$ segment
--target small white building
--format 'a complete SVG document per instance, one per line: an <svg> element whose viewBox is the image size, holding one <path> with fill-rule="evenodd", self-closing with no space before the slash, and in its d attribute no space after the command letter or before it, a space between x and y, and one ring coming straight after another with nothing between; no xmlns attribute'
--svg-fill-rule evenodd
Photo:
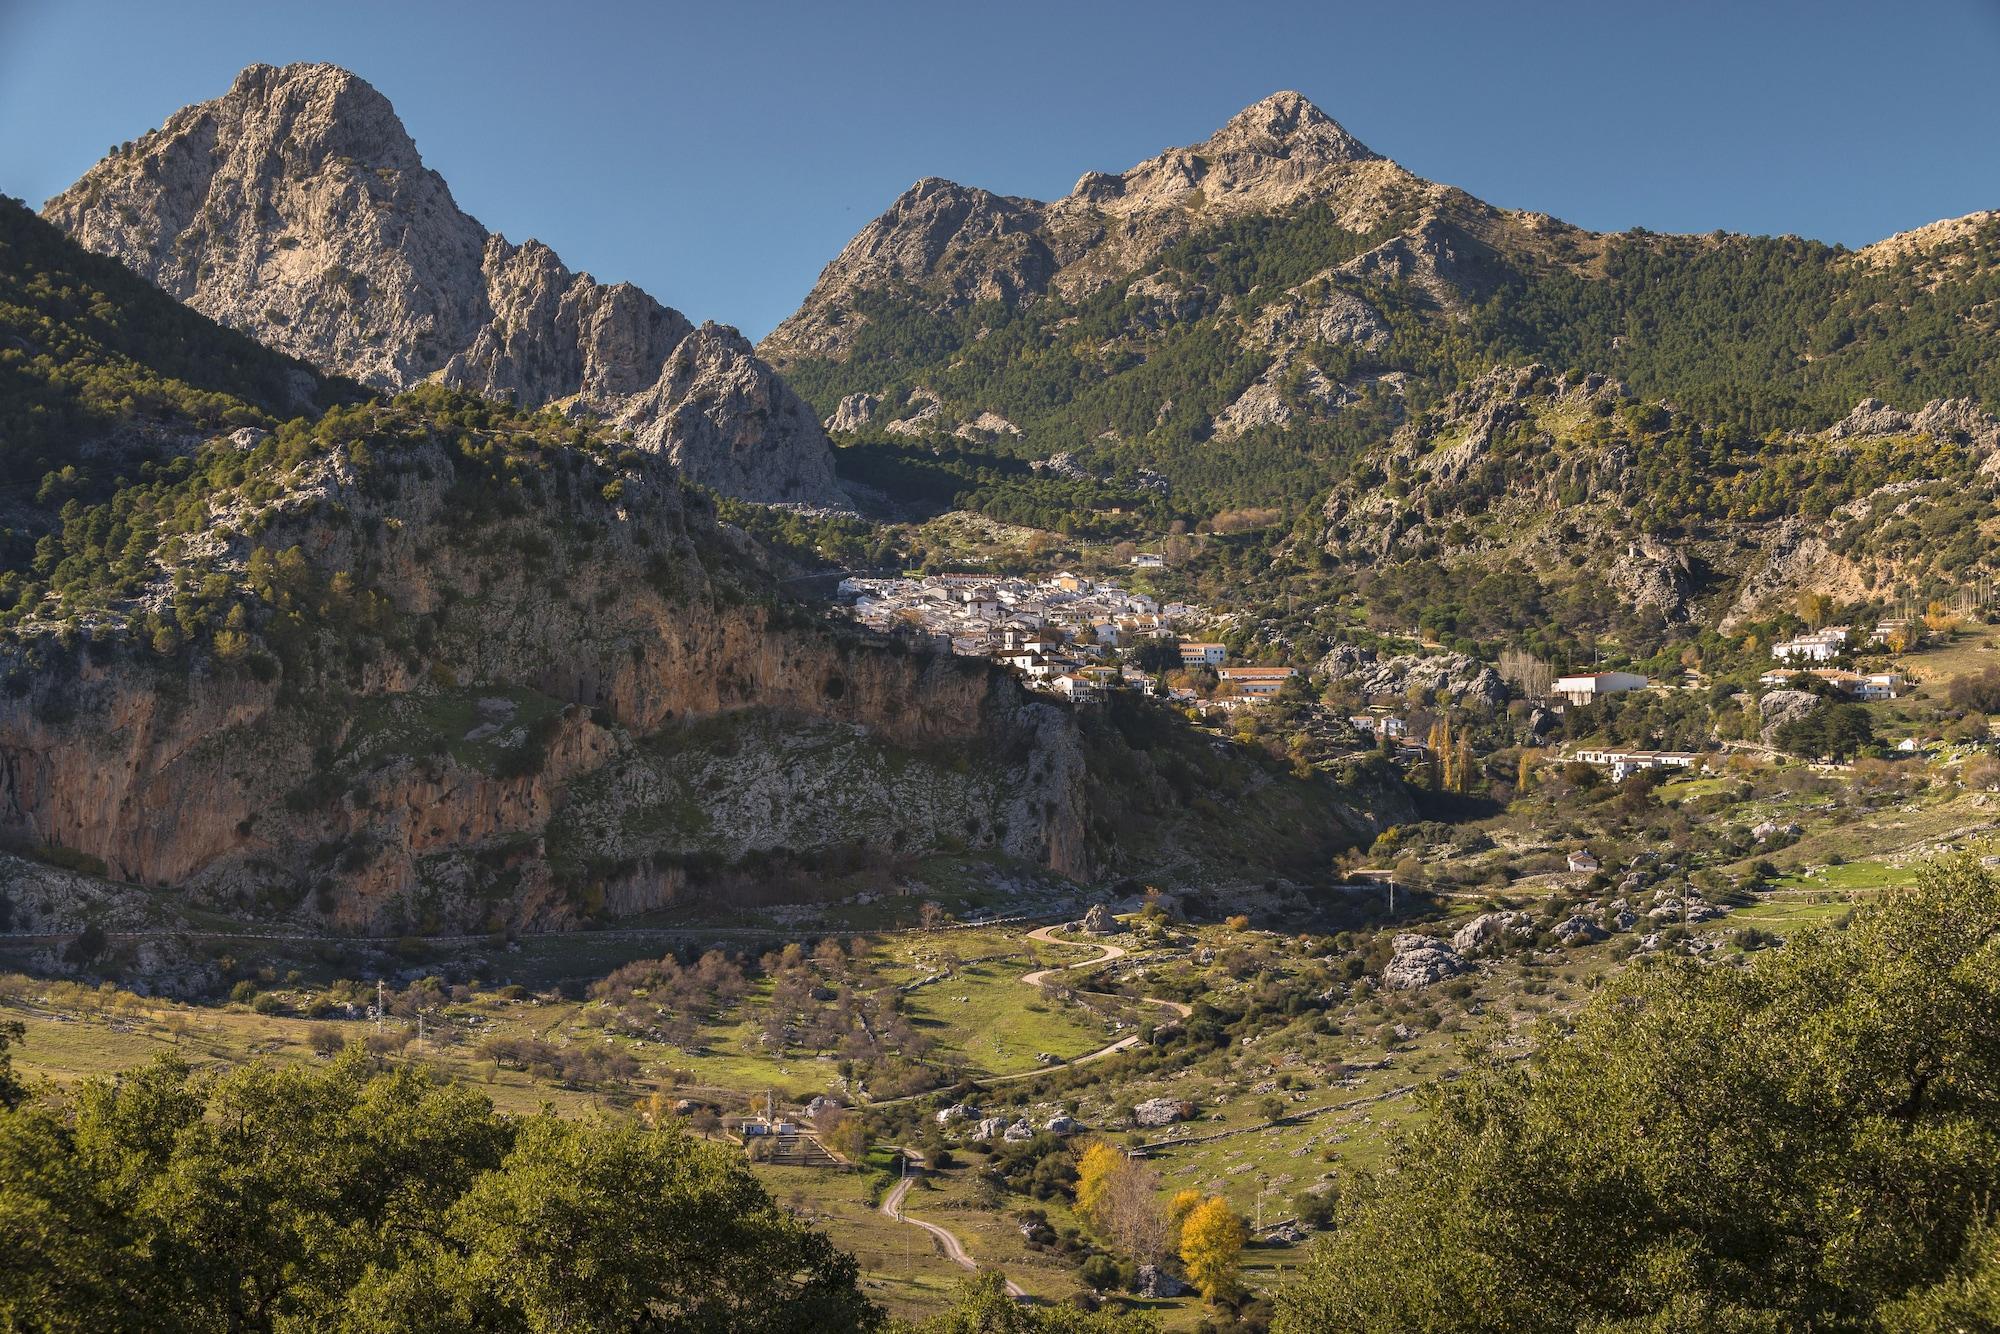
<svg viewBox="0 0 2000 1334"><path fill-rule="evenodd" d="M1907 691L1907 680L1899 673L1864 674L1837 668L1817 668L1802 670L1794 668L1777 668L1762 674L1759 679L1760 684L1771 687L1789 687L1801 676L1808 676L1851 698L1871 702L1895 699Z"/></svg>
<svg viewBox="0 0 2000 1334"><path fill-rule="evenodd" d="M1551 689L1552 693L1572 704L1587 705L1609 695L1645 689L1650 683L1645 676L1633 673L1612 671L1580 675L1558 676Z"/></svg>
<svg viewBox="0 0 2000 1334"><path fill-rule="evenodd" d="M1575 753L1576 760L1607 769L1613 781L1618 782L1635 772L1657 768L1691 769L1700 763L1700 756L1691 752L1681 752L1615 748L1580 748Z"/></svg>
<svg viewBox="0 0 2000 1334"><path fill-rule="evenodd" d="M1163 568L1165 563L1163 557L1156 553L1139 553L1131 557L1130 564L1134 567L1144 569L1156 569Z"/></svg>
<svg viewBox="0 0 2000 1334"><path fill-rule="evenodd" d="M1226 648L1222 643L1206 642L1184 642L1179 645L1180 658L1183 666L1204 666L1214 668L1220 667L1226 659Z"/></svg>
<svg viewBox="0 0 2000 1334"><path fill-rule="evenodd" d="M1244 696L1263 697L1277 694L1296 672L1290 667L1225 667L1216 668L1221 683L1233 687Z"/></svg>

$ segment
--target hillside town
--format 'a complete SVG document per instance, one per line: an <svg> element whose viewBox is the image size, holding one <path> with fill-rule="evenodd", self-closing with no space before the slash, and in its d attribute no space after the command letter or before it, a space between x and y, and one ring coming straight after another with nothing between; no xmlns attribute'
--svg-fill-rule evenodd
<svg viewBox="0 0 2000 1334"><path fill-rule="evenodd" d="M837 589L852 619L879 632L909 636L938 652L989 658L1014 671L1031 688L1078 700L1088 699L1117 684L1147 685L1155 674L1124 661L1148 644L1161 644L1160 659L1215 672L1215 704L1229 709L1274 695L1295 672L1289 667L1230 665L1225 644L1204 640L1178 640L1181 629L1213 620L1206 608L1167 601L1063 570L1043 580L971 574L949 574L894 578L849 577ZM1169 693L1193 702L1197 692L1175 686Z"/></svg>

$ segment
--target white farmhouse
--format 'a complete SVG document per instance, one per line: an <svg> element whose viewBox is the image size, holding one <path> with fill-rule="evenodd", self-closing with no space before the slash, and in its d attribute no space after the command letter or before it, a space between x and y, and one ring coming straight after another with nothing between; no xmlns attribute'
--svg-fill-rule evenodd
<svg viewBox="0 0 2000 1334"><path fill-rule="evenodd" d="M1553 684L1552 693L1573 704L1586 705L1606 696L1647 688L1649 681L1645 676L1633 673L1615 671L1558 677Z"/></svg>

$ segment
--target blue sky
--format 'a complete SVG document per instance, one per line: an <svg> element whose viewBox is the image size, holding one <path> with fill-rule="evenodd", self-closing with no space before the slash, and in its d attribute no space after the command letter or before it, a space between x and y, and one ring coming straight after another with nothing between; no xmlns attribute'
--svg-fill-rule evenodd
<svg viewBox="0 0 2000 1334"><path fill-rule="evenodd" d="M915 179L931 174L1043 199L1064 193L1086 169L1120 170L1168 146L1198 141L1239 108L1279 88L1298 88L1380 153L1502 205L1545 210L1594 229L1787 231L1855 245L1938 218L2000 206L2000 1L1565 3L1240 4L1142 3L731 3L340 3L66 0L0 0L0 190L38 204L86 170L110 145L156 126L181 105L222 94L243 64L325 59L352 68L384 91L465 209L516 241L534 235L601 280L631 280L693 316L734 322L756 337L789 312L845 241Z"/></svg>

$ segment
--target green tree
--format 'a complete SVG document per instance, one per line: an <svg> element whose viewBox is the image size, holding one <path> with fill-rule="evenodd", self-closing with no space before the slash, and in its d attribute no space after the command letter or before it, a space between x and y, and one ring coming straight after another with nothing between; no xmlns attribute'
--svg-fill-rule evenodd
<svg viewBox="0 0 2000 1334"><path fill-rule="evenodd" d="M678 1131L497 1115L481 1095L411 1068L378 1073L356 1047L322 1068L255 1065L217 1076L166 1060L112 1082L89 1082L72 1097L0 1112L0 1329L79 1331L132 1327L131 1312L144 1312L145 1328L166 1331L498 1331L543 1334L574 1331L855 1330L873 1328L880 1316L855 1288L855 1263L770 1201L740 1158Z"/></svg>
<svg viewBox="0 0 2000 1334"><path fill-rule="evenodd" d="M1927 867L1915 889L1858 910L1850 926L1806 931L1738 968L1667 958L1631 970L1607 986L1563 1031L1550 1028L1526 1064L1481 1057L1468 1077L1435 1092L1430 1116L1399 1149L1393 1189L1366 1183L1343 1204L1339 1229L1316 1249L1298 1285L1280 1294L1279 1331L1457 1330L1925 1328L1885 1318L1899 1300L1959 1311L1992 1291L1992 1235L1978 1229L2000 1180L2000 881L1967 859Z"/></svg>

